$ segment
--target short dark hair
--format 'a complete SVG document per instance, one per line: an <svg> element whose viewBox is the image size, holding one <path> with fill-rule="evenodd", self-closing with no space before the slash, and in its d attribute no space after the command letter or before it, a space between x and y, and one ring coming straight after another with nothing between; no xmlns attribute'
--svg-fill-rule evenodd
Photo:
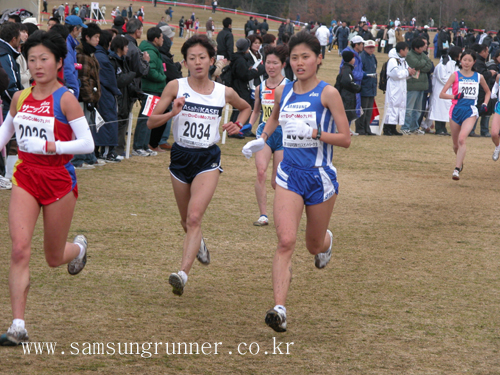
<svg viewBox="0 0 500 375"><path fill-rule="evenodd" d="M160 38L162 34L162 33L161 29L158 27L153 27L147 30L147 39L149 42L153 42L156 38Z"/></svg>
<svg viewBox="0 0 500 375"><path fill-rule="evenodd" d="M271 44L276 40L276 36L272 34L268 33L267 33L262 36L262 40L263 44Z"/></svg>
<svg viewBox="0 0 500 375"><path fill-rule="evenodd" d="M86 43L86 37L91 38L95 35L97 34L101 34L102 32L101 28L95 23L88 23L86 28L82 28L81 36L81 40Z"/></svg>
<svg viewBox="0 0 500 375"><path fill-rule="evenodd" d="M48 31L51 32L53 31L58 33L66 40L70 32L67 26L64 25L59 23L52 26L52 28Z"/></svg>
<svg viewBox="0 0 500 375"><path fill-rule="evenodd" d="M29 54L29 50L33 47L40 45L42 45L48 49L54 55L56 62L60 61L65 59L67 52L67 48L65 39L56 31L48 31L38 30L30 36L28 38L24 45L24 50L27 57Z"/></svg>
<svg viewBox="0 0 500 375"><path fill-rule="evenodd" d="M222 21L223 27L228 28L231 24L232 26L232 19L228 17L227 17Z"/></svg>
<svg viewBox="0 0 500 375"><path fill-rule="evenodd" d="M51 21L53 21L57 23L55 24L60 24L60 23L59 19L55 17L50 17L52 18L49 18L48 22Z"/></svg>
<svg viewBox="0 0 500 375"><path fill-rule="evenodd" d="M465 55L470 55L473 59L475 62L477 59L476 52L474 50L470 49L466 49L466 50L462 52L461 59L462 60Z"/></svg>
<svg viewBox="0 0 500 375"><path fill-rule="evenodd" d="M265 52L265 58L269 57L267 56L274 55L280 59L281 63L285 63L288 56L288 47L284 45L276 46L276 47L268 45L269 46L266 46L264 50Z"/></svg>
<svg viewBox="0 0 500 375"><path fill-rule="evenodd" d="M472 45L471 49L477 53L478 54L482 52L489 47L483 44L477 44L477 43Z"/></svg>
<svg viewBox="0 0 500 375"><path fill-rule="evenodd" d="M291 37L288 45L290 54L295 46L302 44L306 44L318 57L321 53L321 46L317 38L308 32L304 30L296 34Z"/></svg>
<svg viewBox="0 0 500 375"><path fill-rule="evenodd" d="M194 35L186 41L183 45L181 49L181 53L186 61L187 57L188 49L196 45L200 45L206 49L208 54L211 59L215 56L215 50L214 48L206 36L207 35Z"/></svg>
<svg viewBox="0 0 500 375"><path fill-rule="evenodd" d="M111 44L110 48L112 51L117 52L118 49L121 49L123 51L126 45L127 46L128 45L128 41L125 37L117 36L119 37L115 37L111 42Z"/></svg>
<svg viewBox="0 0 500 375"><path fill-rule="evenodd" d="M448 54L451 59L457 62L458 58L462 52L462 48L461 47L453 46L455 47L451 47Z"/></svg>
<svg viewBox="0 0 500 375"><path fill-rule="evenodd" d="M99 41L99 45L103 47L106 51L108 50L111 42L113 38L113 33L109 30L102 30Z"/></svg>
<svg viewBox="0 0 500 375"><path fill-rule="evenodd" d="M412 41L412 49L415 50L417 49L425 46L425 43L423 39L421 38L414 38Z"/></svg>
<svg viewBox="0 0 500 375"><path fill-rule="evenodd" d="M286 33L283 33L282 37L281 38L282 42L285 44L289 42L290 38L290 34Z"/></svg>
<svg viewBox="0 0 500 375"><path fill-rule="evenodd" d="M39 30L39 27L36 25L32 23L26 23L25 25L27 26L28 30L28 35L32 35L35 31Z"/></svg>
<svg viewBox="0 0 500 375"><path fill-rule="evenodd" d="M126 30L128 34L132 34L136 32L139 29L143 27L143 23L138 19L137 18L133 18L127 22L126 26Z"/></svg>
<svg viewBox="0 0 500 375"><path fill-rule="evenodd" d="M409 47L407 43L405 42L398 42L395 47L396 48L396 52L398 53L403 50L408 49L409 49Z"/></svg>
<svg viewBox="0 0 500 375"><path fill-rule="evenodd" d="M20 24L16 23L4 23L1 28L0 31L0 38L4 40L5 42L9 43L13 40L12 39L16 38L20 36Z"/></svg>
<svg viewBox="0 0 500 375"><path fill-rule="evenodd" d="M12 19L16 22L14 23L20 23L22 22L20 16L15 14L13 14L8 16L8 19Z"/></svg>

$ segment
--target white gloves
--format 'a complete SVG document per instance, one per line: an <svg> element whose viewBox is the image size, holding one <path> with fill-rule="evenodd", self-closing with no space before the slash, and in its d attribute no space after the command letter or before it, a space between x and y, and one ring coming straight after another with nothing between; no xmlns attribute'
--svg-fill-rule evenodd
<svg viewBox="0 0 500 375"><path fill-rule="evenodd" d="M286 134L292 135L304 138L312 138L312 134L313 130L309 125L302 121L300 120L294 119L289 121L288 121L284 127L284 130Z"/></svg>
<svg viewBox="0 0 500 375"><path fill-rule="evenodd" d="M38 137L30 136L32 137L25 137L21 139L18 143L21 149L22 150L29 153L42 154L47 154L46 147L46 140L43 139Z"/></svg>
<svg viewBox="0 0 500 375"><path fill-rule="evenodd" d="M250 141L243 147L242 152L244 156L248 159L250 159L253 153L255 153L263 149L265 145L265 142L263 138L258 138L258 139Z"/></svg>

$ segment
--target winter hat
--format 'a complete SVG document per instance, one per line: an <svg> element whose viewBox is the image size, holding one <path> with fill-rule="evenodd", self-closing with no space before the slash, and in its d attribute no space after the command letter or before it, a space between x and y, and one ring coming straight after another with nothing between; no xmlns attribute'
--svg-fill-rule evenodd
<svg viewBox="0 0 500 375"><path fill-rule="evenodd" d="M354 53L352 51L348 50L344 50L342 53L342 57L345 63L350 63L354 57Z"/></svg>
<svg viewBox="0 0 500 375"><path fill-rule="evenodd" d="M240 52L244 52L247 51L250 46L250 41L246 38L240 38L236 43L237 50Z"/></svg>

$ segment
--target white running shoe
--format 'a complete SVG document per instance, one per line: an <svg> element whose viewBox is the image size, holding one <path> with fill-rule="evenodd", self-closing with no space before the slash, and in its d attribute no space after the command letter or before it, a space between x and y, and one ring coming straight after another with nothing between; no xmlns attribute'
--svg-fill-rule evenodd
<svg viewBox="0 0 500 375"><path fill-rule="evenodd" d="M265 323L275 331L278 332L285 332L286 330L287 323L286 322L286 312L280 309L279 310L279 311L274 308L272 309L267 311L265 319Z"/></svg>
<svg viewBox="0 0 500 375"><path fill-rule="evenodd" d="M200 247L197 256L198 261L204 265L209 265L210 263L210 254L208 250L204 241L203 237L202 236Z"/></svg>
<svg viewBox="0 0 500 375"><path fill-rule="evenodd" d="M143 149L135 149L132 151L132 155L134 156L138 156L147 157L151 155Z"/></svg>
<svg viewBox="0 0 500 375"><path fill-rule="evenodd" d="M413 134L420 135L425 135L425 131L424 131L419 128L420 129L415 130L413 133Z"/></svg>
<svg viewBox="0 0 500 375"><path fill-rule="evenodd" d="M315 266L319 269L321 269L325 267L329 262L331 258L332 253L332 249L333 235L331 231L327 229L327 233L329 234L330 238L330 247L324 252L315 255Z"/></svg>
<svg viewBox="0 0 500 375"><path fill-rule="evenodd" d="M350 130L350 135L353 136L357 136L360 134L355 132L351 130Z"/></svg>
<svg viewBox="0 0 500 375"><path fill-rule="evenodd" d="M106 161L103 159L97 159L97 161L92 165L95 167L100 167L106 165Z"/></svg>
<svg viewBox="0 0 500 375"><path fill-rule="evenodd" d="M408 130L405 130L401 129L400 132L404 135L410 135L413 133Z"/></svg>
<svg viewBox="0 0 500 375"><path fill-rule="evenodd" d="M145 149L145 152L149 154L151 156L157 156L158 153L157 152L152 150L148 148L149 149Z"/></svg>
<svg viewBox="0 0 500 375"><path fill-rule="evenodd" d="M73 167L76 169L95 169L95 166L87 163L82 163L82 165L78 166Z"/></svg>
<svg viewBox="0 0 500 375"><path fill-rule="evenodd" d="M497 161L499 158L500 152L500 148L498 148L496 147L492 156L493 161Z"/></svg>
<svg viewBox="0 0 500 375"><path fill-rule="evenodd" d="M453 172L452 179L454 180L458 180L460 179L459 174L459 170L455 169Z"/></svg>
<svg viewBox="0 0 500 375"><path fill-rule="evenodd" d="M11 190L12 188L12 184L10 180L2 176L0 176L0 190Z"/></svg>
<svg viewBox="0 0 500 375"><path fill-rule="evenodd" d="M261 215L257 221L252 224L255 226L267 226L269 223L268 217L264 216L266 215Z"/></svg>
<svg viewBox="0 0 500 375"><path fill-rule="evenodd" d="M12 324L10 328L8 329L6 334L2 334L0 337L0 346L14 346L19 345L24 342L28 342L29 340L28 334L27 330L16 325Z"/></svg>
<svg viewBox="0 0 500 375"><path fill-rule="evenodd" d="M84 249L83 254L79 255L68 264L68 271L70 275L75 275L82 271L86 264L87 258L87 249L88 245L87 238L83 235L77 235L74 239L73 243L82 245Z"/></svg>
<svg viewBox="0 0 500 375"><path fill-rule="evenodd" d="M172 273L169 277L169 283L173 288L173 290L172 290L175 295L182 296L185 284L185 283L182 278L178 273Z"/></svg>

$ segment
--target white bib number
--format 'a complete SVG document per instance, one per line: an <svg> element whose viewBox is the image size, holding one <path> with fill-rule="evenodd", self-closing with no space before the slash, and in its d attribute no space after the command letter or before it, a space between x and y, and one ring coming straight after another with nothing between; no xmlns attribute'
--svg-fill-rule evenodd
<svg viewBox="0 0 500 375"><path fill-rule="evenodd" d="M218 132L218 118L216 115L212 115L199 113L182 111L180 115L179 122L180 130L179 128L180 141L185 144L190 146L202 148L207 148L216 143L216 136Z"/></svg>
<svg viewBox="0 0 500 375"><path fill-rule="evenodd" d="M55 121L54 117L44 116L40 116L28 113L18 112L14 121L16 132L16 137L18 142L25 137L37 137L50 142L55 142L54 131L54 125ZM19 146L21 151L28 152L20 146Z"/></svg>
<svg viewBox="0 0 500 375"><path fill-rule="evenodd" d="M316 112L280 112L279 122L282 127L283 131L283 146L290 148L316 148L320 146L320 141L315 139L299 137L291 134L287 134L285 130L285 126L287 122L293 119L297 119L302 121L315 130L317 128L316 117Z"/></svg>
<svg viewBox="0 0 500 375"><path fill-rule="evenodd" d="M473 100L477 99L479 87L479 83L475 81L471 81L468 79L465 81L459 81L459 92L463 93L464 95L464 99L473 99Z"/></svg>

